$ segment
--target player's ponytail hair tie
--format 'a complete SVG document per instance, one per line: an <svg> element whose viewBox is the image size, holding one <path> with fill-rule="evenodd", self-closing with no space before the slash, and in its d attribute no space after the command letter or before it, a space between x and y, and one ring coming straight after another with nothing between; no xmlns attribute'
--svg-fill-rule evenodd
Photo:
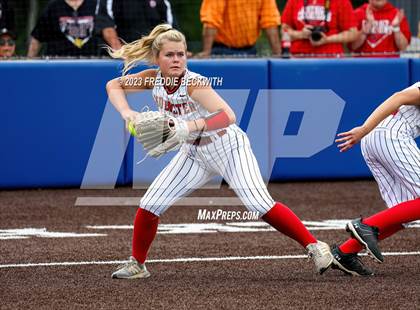
<svg viewBox="0 0 420 310"><path fill-rule="evenodd" d="M186 49L187 49L186 40L184 35L180 31L173 29L171 25L167 24L160 24L155 27L148 35L144 36L140 39L124 45L118 50L114 50L108 47L108 53L113 58L117 58L124 59L124 64L123 75L127 74L128 71L134 67L141 61L145 61L150 64L153 64L159 53L165 40L184 43Z"/></svg>

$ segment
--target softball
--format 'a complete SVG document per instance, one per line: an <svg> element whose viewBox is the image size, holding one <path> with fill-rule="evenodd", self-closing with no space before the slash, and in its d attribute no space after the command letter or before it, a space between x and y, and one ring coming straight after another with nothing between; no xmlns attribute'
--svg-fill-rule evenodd
<svg viewBox="0 0 420 310"><path fill-rule="evenodd" d="M137 133L136 135L136 131L133 123L131 122L129 122L128 125L128 130L132 136L136 137Z"/></svg>

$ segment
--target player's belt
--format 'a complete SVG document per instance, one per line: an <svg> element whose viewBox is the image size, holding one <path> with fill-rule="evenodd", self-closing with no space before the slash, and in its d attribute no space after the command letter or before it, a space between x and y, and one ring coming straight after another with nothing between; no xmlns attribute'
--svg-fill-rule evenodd
<svg viewBox="0 0 420 310"><path fill-rule="evenodd" d="M202 146L207 145L211 143L216 140L217 137L211 136L200 136L196 139L192 140L187 140L186 142L193 145L198 146ZM221 137L227 133L227 131L228 130L224 129L219 131L215 134L219 137Z"/></svg>

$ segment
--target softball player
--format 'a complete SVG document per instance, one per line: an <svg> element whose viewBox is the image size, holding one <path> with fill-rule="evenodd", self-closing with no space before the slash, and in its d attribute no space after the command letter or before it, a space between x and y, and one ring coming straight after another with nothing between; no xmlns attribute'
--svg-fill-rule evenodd
<svg viewBox="0 0 420 310"><path fill-rule="evenodd" d="M131 110L126 99L125 92L131 90L152 89L153 97L161 111L177 118L182 124L183 129L188 128L189 137L169 164L155 179L141 200L134 222L134 228L132 244L132 255L127 263L121 266L113 273L111 277L127 279L150 277L145 265L147 253L156 234L160 215L164 212L176 201L204 184L215 175L222 175L237 194L249 210L258 212L264 220L276 229L297 241L308 250L309 255L313 258L317 271L321 273L329 267L333 259L328 245L315 239L293 212L284 205L273 200L264 184L247 136L235 123L235 115L229 106L209 85L194 82L200 80L200 76L186 69L186 42L183 34L167 25L157 25L147 37L125 45L119 51L110 51L110 55L115 58L123 58L125 62L124 74L139 61L146 60L157 65L159 69L149 69L133 75L127 75L107 82L107 89L110 100L126 122L134 119L137 112ZM168 85L168 78L180 78L181 82Z"/></svg>
<svg viewBox="0 0 420 310"><path fill-rule="evenodd" d="M372 271L361 263L357 256L358 252L365 248L369 254L379 263L383 263L383 257L378 246L378 240L382 240L392 235L403 228L403 224L420 219L420 152L414 139L420 136L420 81L410 87L394 94L379 106L370 116L361 127L357 127L347 132L339 133L340 138L336 140L341 152L346 151L360 141L363 156L373 175L378 184L381 195L389 209L385 210L365 219L357 219L346 225L347 229L355 239L350 239L339 247L333 247L334 266L348 273L356 275L373 275Z"/></svg>

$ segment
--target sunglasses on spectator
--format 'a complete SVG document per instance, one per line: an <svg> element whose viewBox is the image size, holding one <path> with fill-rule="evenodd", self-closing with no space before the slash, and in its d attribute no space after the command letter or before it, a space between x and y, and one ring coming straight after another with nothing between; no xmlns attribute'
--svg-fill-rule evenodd
<svg viewBox="0 0 420 310"><path fill-rule="evenodd" d="M1 39L0 37L0 46L4 46L7 45L11 46L15 45L15 40L11 39Z"/></svg>

